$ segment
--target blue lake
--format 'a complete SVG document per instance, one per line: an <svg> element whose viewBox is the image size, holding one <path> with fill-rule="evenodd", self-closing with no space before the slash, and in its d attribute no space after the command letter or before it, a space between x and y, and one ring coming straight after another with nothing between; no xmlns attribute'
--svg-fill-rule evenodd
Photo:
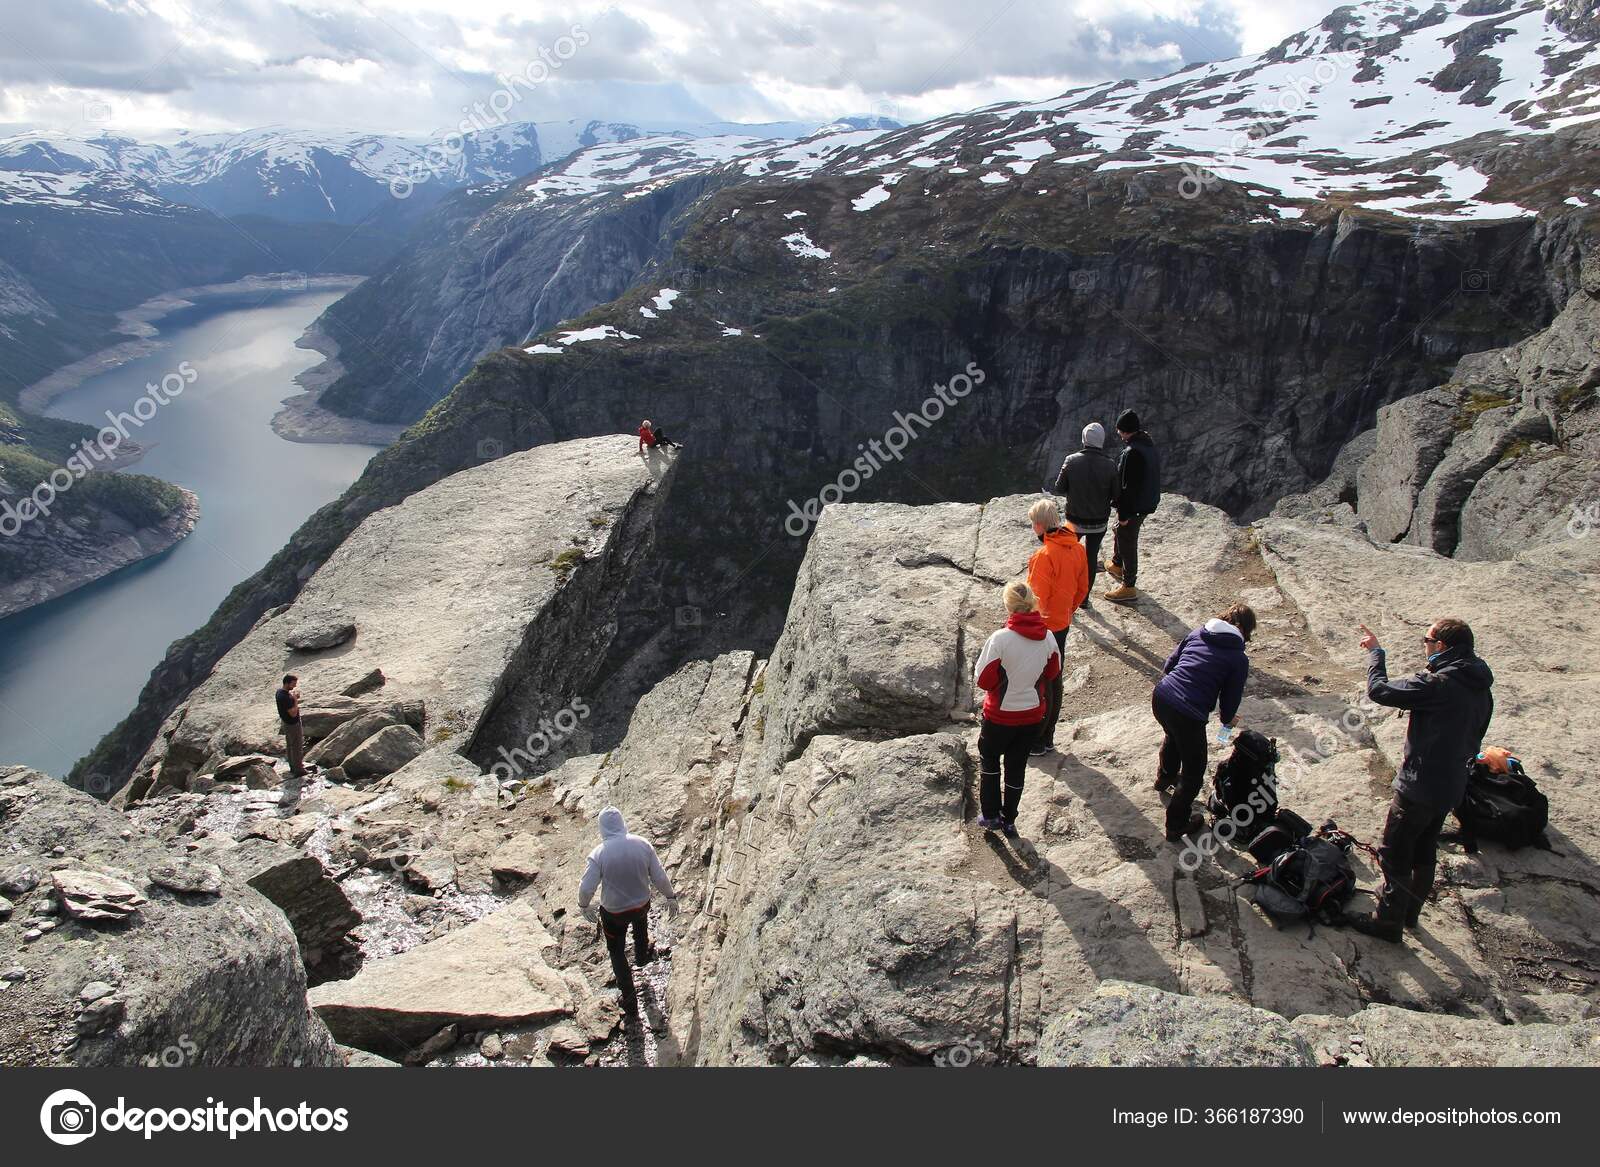
<svg viewBox="0 0 1600 1167"><path fill-rule="evenodd" d="M173 641L200 627L234 586L262 566L311 513L343 492L377 450L365 445L292 443L279 437L269 424L282 399L298 391L292 378L321 359L293 343L340 292L260 293L206 298L159 321L161 349L89 380L55 400L49 414L104 427L107 413L129 411L146 390L187 361L197 378L130 436L148 451L133 470L172 481L198 494L202 513L195 531L170 550L36 608L0 621L0 764L23 762L60 777L131 710L147 677Z"/></svg>

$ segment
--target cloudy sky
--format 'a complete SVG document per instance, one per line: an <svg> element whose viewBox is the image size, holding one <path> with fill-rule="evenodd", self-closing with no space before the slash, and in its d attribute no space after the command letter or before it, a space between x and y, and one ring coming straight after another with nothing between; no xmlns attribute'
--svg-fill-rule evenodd
<svg viewBox="0 0 1600 1167"><path fill-rule="evenodd" d="M507 72L533 76L540 84L520 90L513 120L587 118L645 121L822 119L875 112L910 121L1003 100L1046 97L1086 82L1164 74L1189 62L1259 51L1321 18L1338 0L628 0L612 4L490 0L0 0L0 123L48 126L73 131L223 130L277 124L435 133L460 123L463 111L493 95Z"/></svg>

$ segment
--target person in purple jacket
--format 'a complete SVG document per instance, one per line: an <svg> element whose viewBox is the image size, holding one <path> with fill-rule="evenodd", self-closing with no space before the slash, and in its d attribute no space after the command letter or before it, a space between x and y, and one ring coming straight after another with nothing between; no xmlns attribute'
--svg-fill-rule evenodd
<svg viewBox="0 0 1600 1167"><path fill-rule="evenodd" d="M1213 708L1218 709L1223 725L1234 727L1250 666L1245 648L1258 622L1250 606L1236 603L1221 614L1188 634L1170 656L1152 694L1153 713L1164 732L1155 787L1159 791L1172 791L1166 812L1166 839L1177 844L1203 824L1201 816L1193 812L1193 804L1202 787L1207 763L1206 723Z"/></svg>

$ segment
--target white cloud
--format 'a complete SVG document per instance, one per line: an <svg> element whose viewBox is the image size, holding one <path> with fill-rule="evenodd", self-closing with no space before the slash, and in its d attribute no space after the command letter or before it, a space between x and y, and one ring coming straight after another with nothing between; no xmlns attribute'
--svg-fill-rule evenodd
<svg viewBox="0 0 1600 1167"><path fill-rule="evenodd" d="M913 120L997 101L1042 98L1091 81L1160 74L1190 61L1254 52L1319 19L1335 0L1028 0L984 6L957 0L621 0L614 5L493 0L229 0L225 4L115 3L110 0L0 0L0 120L78 127L86 103L111 105L113 129L221 129L275 123L429 132L457 123L463 108L493 92L503 71L521 72L580 26L587 38L513 114L533 121L596 117L617 120L767 120L881 113Z"/></svg>

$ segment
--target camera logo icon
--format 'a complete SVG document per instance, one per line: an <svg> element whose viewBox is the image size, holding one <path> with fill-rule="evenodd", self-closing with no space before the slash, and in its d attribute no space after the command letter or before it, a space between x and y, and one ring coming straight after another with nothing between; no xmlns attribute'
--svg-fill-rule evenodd
<svg viewBox="0 0 1600 1167"><path fill-rule="evenodd" d="M97 1107L86 1095L74 1089L62 1089L50 1094L43 1103L40 1113L41 1126L47 1138L56 1144L69 1146L78 1144L93 1136L97 1130Z"/></svg>
<svg viewBox="0 0 1600 1167"><path fill-rule="evenodd" d="M477 455L480 460L492 460L500 458L505 452L504 444L496 438L483 438L477 444Z"/></svg>
<svg viewBox="0 0 1600 1167"><path fill-rule="evenodd" d="M1469 269L1462 272L1461 279L1461 291L1469 293L1478 293L1487 292L1490 288L1490 276L1488 272L1480 269Z"/></svg>
<svg viewBox="0 0 1600 1167"><path fill-rule="evenodd" d="M678 628L697 627L702 624L702 614L699 606L685 605L677 608L675 614L675 623Z"/></svg>

